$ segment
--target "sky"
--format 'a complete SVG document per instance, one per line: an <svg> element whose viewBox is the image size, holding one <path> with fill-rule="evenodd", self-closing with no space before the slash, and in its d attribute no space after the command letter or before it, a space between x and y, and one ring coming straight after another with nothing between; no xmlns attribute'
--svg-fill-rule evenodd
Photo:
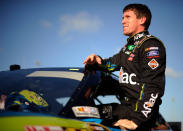
<svg viewBox="0 0 183 131"><path fill-rule="evenodd" d="M165 95L163 97L163 102L160 108L161 113L167 121L183 121L183 108L182 95L183 89L182 85L183 79L183 63L182 59L183 53L182 35L183 27L182 25L183 21L182 12L183 14L183 0L103 0L0 0L0 71L9 70L9 66L13 64L19 64L24 69L28 68L47 67L83 67L83 62L87 56L93 53L97 54L105 58L112 56L116 53L125 45L127 37L123 35L121 22L122 18L122 11L126 4L137 3L146 4L150 9L152 13L152 19L149 31L149 33L161 39L164 43L166 47L167 58L166 79Z"/></svg>

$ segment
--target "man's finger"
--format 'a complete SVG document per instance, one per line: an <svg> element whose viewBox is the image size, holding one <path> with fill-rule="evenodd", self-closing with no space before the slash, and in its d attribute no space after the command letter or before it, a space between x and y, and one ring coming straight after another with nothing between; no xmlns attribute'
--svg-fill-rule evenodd
<svg viewBox="0 0 183 131"><path fill-rule="evenodd" d="M119 126L119 123L117 122L113 125L115 126Z"/></svg>
<svg viewBox="0 0 183 131"><path fill-rule="evenodd" d="M95 59L95 56L91 55L90 58L90 59L92 63Z"/></svg>
<svg viewBox="0 0 183 131"><path fill-rule="evenodd" d="M118 126L123 130L127 129L126 128L122 126L117 122L113 125L115 126Z"/></svg>
<svg viewBox="0 0 183 131"><path fill-rule="evenodd" d="M86 64L88 62L89 58L88 56L84 61L83 64Z"/></svg>
<svg viewBox="0 0 183 131"><path fill-rule="evenodd" d="M95 63L96 59L95 57L97 56L95 54L91 54L91 55L87 57L83 63L84 64L90 64Z"/></svg>
<svg viewBox="0 0 183 131"><path fill-rule="evenodd" d="M101 62L101 58L97 56L96 57L96 62L99 64L103 64Z"/></svg>

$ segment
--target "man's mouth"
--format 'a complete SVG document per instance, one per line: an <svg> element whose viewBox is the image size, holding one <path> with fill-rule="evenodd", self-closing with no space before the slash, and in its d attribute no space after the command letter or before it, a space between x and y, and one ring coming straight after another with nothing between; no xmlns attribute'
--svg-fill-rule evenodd
<svg viewBox="0 0 183 131"><path fill-rule="evenodd" d="M128 28L128 26L123 26L123 30L124 29Z"/></svg>
<svg viewBox="0 0 183 131"><path fill-rule="evenodd" d="M128 27L128 25L123 25L123 29L124 28Z"/></svg>

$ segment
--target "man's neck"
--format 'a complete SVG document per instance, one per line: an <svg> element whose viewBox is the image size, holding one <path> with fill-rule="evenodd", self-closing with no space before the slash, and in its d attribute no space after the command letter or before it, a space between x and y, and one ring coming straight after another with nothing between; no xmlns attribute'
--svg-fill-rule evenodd
<svg viewBox="0 0 183 131"><path fill-rule="evenodd" d="M145 31L145 29L143 28L141 29L140 29L136 32L129 36L131 37L135 36L135 35Z"/></svg>

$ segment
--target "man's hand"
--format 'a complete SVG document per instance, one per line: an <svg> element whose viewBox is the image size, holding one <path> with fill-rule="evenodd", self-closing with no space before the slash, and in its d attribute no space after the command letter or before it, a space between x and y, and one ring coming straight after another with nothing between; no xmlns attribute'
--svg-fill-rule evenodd
<svg viewBox="0 0 183 131"><path fill-rule="evenodd" d="M83 63L83 64L87 65L88 64L95 64L95 63L99 64L103 63L100 61L102 61L100 57L94 54L91 54L91 55L87 57Z"/></svg>
<svg viewBox="0 0 183 131"><path fill-rule="evenodd" d="M133 121L126 119L121 119L117 121L114 125L114 126L118 126L122 129L125 129L123 128L127 129L134 130L138 127Z"/></svg>

